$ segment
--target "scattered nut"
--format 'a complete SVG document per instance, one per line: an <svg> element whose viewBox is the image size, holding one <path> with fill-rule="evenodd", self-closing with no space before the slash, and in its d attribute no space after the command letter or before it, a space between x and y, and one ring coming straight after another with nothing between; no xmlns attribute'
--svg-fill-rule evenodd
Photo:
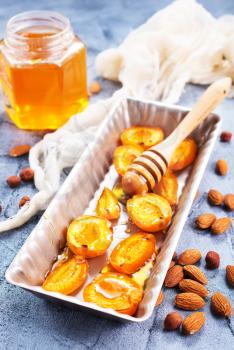
<svg viewBox="0 0 234 350"><path fill-rule="evenodd" d="M23 145L18 145L10 149L9 154L12 157L18 157L23 155L28 154L28 153L31 148L31 146L27 144L21 144Z"/></svg>
<svg viewBox="0 0 234 350"><path fill-rule="evenodd" d="M205 275L197 266L193 265L186 265L185 267L184 265L184 270L185 274L189 276L191 278L201 283L202 284L208 284L208 281Z"/></svg>
<svg viewBox="0 0 234 350"><path fill-rule="evenodd" d="M183 268L179 265L175 265L170 269L168 271L165 278L164 285L169 288L173 288L174 287L182 280L184 276L183 272Z"/></svg>
<svg viewBox="0 0 234 350"><path fill-rule="evenodd" d="M168 331L172 331L177 329L180 328L181 325L183 320L181 315L177 312L170 312L166 317L164 321L164 329Z"/></svg>
<svg viewBox="0 0 234 350"><path fill-rule="evenodd" d="M92 82L89 88L89 92L92 94L98 94L102 89L102 88L99 82L95 81L93 82Z"/></svg>
<svg viewBox="0 0 234 350"><path fill-rule="evenodd" d="M212 225L211 228L212 233L218 235L218 234L222 234L226 232L229 228L231 226L232 222L231 218L227 217L217 219Z"/></svg>
<svg viewBox="0 0 234 350"><path fill-rule="evenodd" d="M30 201L30 197L27 195L26 195L22 197L19 202L19 207L21 207L25 205L25 203Z"/></svg>
<svg viewBox="0 0 234 350"><path fill-rule="evenodd" d="M184 279L179 282L179 289L184 292L191 292L197 294L203 298L206 298L208 295L208 291L206 287L198 282L191 279Z"/></svg>
<svg viewBox="0 0 234 350"><path fill-rule="evenodd" d="M227 174L228 170L228 165L226 160L222 159L221 159L217 161L216 164L216 171L219 175L224 176Z"/></svg>
<svg viewBox="0 0 234 350"><path fill-rule="evenodd" d="M164 292L163 294L162 289L159 294L158 298L156 302L155 307L157 307L162 304L162 303L164 299Z"/></svg>
<svg viewBox="0 0 234 350"><path fill-rule="evenodd" d="M220 141L223 142L230 142L232 137L232 133L228 131L223 131L220 136Z"/></svg>
<svg viewBox="0 0 234 350"><path fill-rule="evenodd" d="M227 265L226 268L226 278L228 282L231 287L234 287L234 265Z"/></svg>
<svg viewBox="0 0 234 350"><path fill-rule="evenodd" d="M211 205L219 206L220 205L223 203L223 197L222 193L214 189L211 189L208 193L208 200Z"/></svg>
<svg viewBox="0 0 234 350"><path fill-rule="evenodd" d="M231 211L234 211L234 194L226 194L224 197L224 203L225 207Z"/></svg>
<svg viewBox="0 0 234 350"><path fill-rule="evenodd" d="M230 317L232 314L232 306L228 299L220 292L215 292L211 298L211 308L214 313L219 316L224 318L226 317Z"/></svg>
<svg viewBox="0 0 234 350"><path fill-rule="evenodd" d="M192 335L198 332L203 326L205 322L205 316L204 312L194 312L186 317L183 322L182 325L183 331L185 334Z"/></svg>
<svg viewBox="0 0 234 350"><path fill-rule="evenodd" d="M197 263L201 258L201 254L199 250L197 249L187 249L181 254L180 255L178 259L178 263L181 265L191 265Z"/></svg>
<svg viewBox="0 0 234 350"><path fill-rule="evenodd" d="M219 267L220 263L220 257L218 253L214 251L209 251L206 255L205 259L207 268L210 269L217 269Z"/></svg>
<svg viewBox="0 0 234 350"><path fill-rule="evenodd" d="M198 228L202 229L206 229L210 227L215 221L216 220L216 216L213 214L209 213L205 213L197 217L195 222Z"/></svg>
<svg viewBox="0 0 234 350"><path fill-rule="evenodd" d="M7 179L7 183L10 188L15 188L19 186L21 182L21 180L19 176L9 176Z"/></svg>
<svg viewBox="0 0 234 350"><path fill-rule="evenodd" d="M24 181L28 182L29 181L33 180L34 176L34 172L32 168L28 167L26 168L21 169L20 174L19 174L21 179Z"/></svg>
<svg viewBox="0 0 234 350"><path fill-rule="evenodd" d="M204 307L205 303L204 299L202 298L198 295L194 293L188 292L184 292L186 293L181 293L176 295L175 300L175 305L179 308L185 310L195 311L203 307Z"/></svg>

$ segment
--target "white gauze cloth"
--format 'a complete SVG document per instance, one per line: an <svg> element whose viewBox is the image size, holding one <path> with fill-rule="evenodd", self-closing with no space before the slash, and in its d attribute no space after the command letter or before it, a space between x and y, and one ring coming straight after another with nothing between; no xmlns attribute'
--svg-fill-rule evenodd
<svg viewBox="0 0 234 350"><path fill-rule="evenodd" d="M30 202L24 205L14 217L0 222L0 233L18 227L26 222L40 210L45 209L60 187L62 170L67 167L71 167L76 163L87 144L93 140L96 130L117 100L128 95L147 99L162 100L173 104L178 101L187 82L202 84L208 84L221 77L230 76L234 82L234 16L224 16L216 19L194 0L178 0L154 15L144 24L130 33L119 47L106 50L98 55L96 59L96 67L98 74L105 78L120 81L123 87L110 98L91 105L83 112L74 116L61 128L53 133L48 135L31 149L29 157L30 166L35 170L35 185L38 190ZM234 95L233 88L230 96Z"/></svg>

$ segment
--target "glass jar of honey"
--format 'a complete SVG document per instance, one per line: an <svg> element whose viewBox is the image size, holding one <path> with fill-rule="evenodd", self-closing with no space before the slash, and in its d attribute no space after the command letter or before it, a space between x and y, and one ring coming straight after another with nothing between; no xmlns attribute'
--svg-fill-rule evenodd
<svg viewBox="0 0 234 350"><path fill-rule="evenodd" d="M86 75L86 50L84 44L74 33L68 19L60 14L48 11L30 11L12 17L7 24L6 35L0 43L0 78L3 94L3 103L9 116L19 128L35 130L56 129L65 123L71 115L81 111L85 108L88 102Z"/></svg>

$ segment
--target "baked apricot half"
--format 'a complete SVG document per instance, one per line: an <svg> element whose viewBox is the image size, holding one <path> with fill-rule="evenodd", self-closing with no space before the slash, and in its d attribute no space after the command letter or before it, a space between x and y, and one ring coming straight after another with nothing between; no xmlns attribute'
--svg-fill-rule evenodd
<svg viewBox="0 0 234 350"><path fill-rule="evenodd" d="M188 166L191 165L195 158L197 153L197 146L196 142L192 139L190 138L186 138L188 139L183 140L181 144L177 147L173 154L169 165L170 169L174 171L178 171L182 170Z"/></svg>
<svg viewBox="0 0 234 350"><path fill-rule="evenodd" d="M83 295L85 301L94 303L104 308L111 308L121 313L131 315L135 313L143 295L143 289L133 280L128 276L117 273L109 272L110 273L101 274L96 277L90 284L86 286L84 290Z"/></svg>
<svg viewBox="0 0 234 350"><path fill-rule="evenodd" d="M178 191L178 180L177 178L169 168L166 173L161 179L160 183L155 186L154 192L159 195L165 198L170 204L173 208L177 203Z"/></svg>
<svg viewBox="0 0 234 350"><path fill-rule="evenodd" d="M82 286L86 279L88 272L88 265L87 261L83 258L79 256L73 256L73 257L64 262L58 264L55 269L50 272L46 278L42 286L45 290L50 291L58 292L63 294L68 295L74 292Z"/></svg>
<svg viewBox="0 0 234 350"><path fill-rule="evenodd" d="M171 220L172 214L172 210L170 205L168 201L163 197L153 193L151 193L144 195L136 195L127 201L127 210L129 217L134 224L141 229L147 232L155 232L163 230L168 226Z"/></svg>
<svg viewBox="0 0 234 350"><path fill-rule="evenodd" d="M118 219L120 216L120 206L118 202L118 200L115 195L110 189L106 188L105 187L98 201L96 209L96 214L101 217L111 220Z"/></svg>
<svg viewBox="0 0 234 350"><path fill-rule="evenodd" d="M118 179L118 180L115 184L112 190L114 194L120 203L124 204L125 206L127 201L130 197L127 193L125 193L122 186L121 179Z"/></svg>
<svg viewBox="0 0 234 350"><path fill-rule="evenodd" d="M144 148L144 150L148 149L154 145L158 144L160 142L164 139L164 133L162 129L158 127L140 126L134 126L129 128L128 128L123 131L120 136L121 141L123 145L135 145L140 146Z"/></svg>
<svg viewBox="0 0 234 350"><path fill-rule="evenodd" d="M90 258L98 256L104 254L112 242L113 236L111 224L107 219L95 216L88 216L84 215L79 217L73 221L69 226L67 232L67 243L72 252L78 255L81 255L85 257Z"/></svg>
<svg viewBox="0 0 234 350"><path fill-rule="evenodd" d="M115 149L113 162L116 170L119 175L122 176L125 174L128 168L133 162L144 150L143 148L137 145L123 145L125 146L120 146Z"/></svg>
<svg viewBox="0 0 234 350"><path fill-rule="evenodd" d="M113 250L110 256L110 262L114 269L121 273L128 274L133 274L143 266L147 260L151 258L155 251L155 247L156 241L155 236L151 234L143 232L139 232L134 234L120 242Z"/></svg>

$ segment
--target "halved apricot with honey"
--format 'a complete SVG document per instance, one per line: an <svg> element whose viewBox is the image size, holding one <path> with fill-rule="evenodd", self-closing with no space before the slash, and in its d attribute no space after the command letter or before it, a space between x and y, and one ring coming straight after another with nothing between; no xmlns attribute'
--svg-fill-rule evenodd
<svg viewBox="0 0 234 350"><path fill-rule="evenodd" d="M181 144L177 147L173 154L169 165L170 169L174 171L178 171L182 170L188 166L191 165L195 158L197 153L197 145L196 143L193 139L189 138L184 140L183 140Z"/></svg>
<svg viewBox="0 0 234 350"><path fill-rule="evenodd" d="M159 195L165 198L170 204L173 208L177 203L178 189L178 181L177 177L173 174L171 170L168 169L166 173L161 179L160 183L155 186L154 192Z"/></svg>
<svg viewBox="0 0 234 350"><path fill-rule="evenodd" d="M151 272L155 262L155 259L152 259L150 260L136 272L132 275L132 279L143 288L146 282L150 276Z"/></svg>
<svg viewBox="0 0 234 350"><path fill-rule="evenodd" d="M120 146L115 149L113 162L116 170L120 176L123 176L126 172L128 168L133 162L144 150L142 147L135 145L123 145L125 146Z"/></svg>
<svg viewBox="0 0 234 350"><path fill-rule="evenodd" d="M172 215L172 211L171 207L169 203L166 199L161 196L157 195L153 193L151 193L144 195L136 195L127 201L127 210L129 217L134 224L141 229L147 232L155 232L163 230L168 226L171 220Z"/></svg>
<svg viewBox="0 0 234 350"><path fill-rule="evenodd" d="M96 277L90 284L85 287L83 295L85 301L94 303L104 308L111 308L121 313L131 315L135 313L143 295L143 289L133 280L128 276L117 273L109 272L110 273L101 274Z"/></svg>
<svg viewBox="0 0 234 350"><path fill-rule="evenodd" d="M72 252L78 255L81 255L85 257L90 258L98 256L104 254L112 242L113 236L111 224L107 219L95 216L88 216L84 215L79 217L73 221L69 226L67 232L67 243Z"/></svg>
<svg viewBox="0 0 234 350"><path fill-rule="evenodd" d="M120 206L118 202L118 200L114 194L110 189L106 188L105 187L98 201L96 209L96 214L101 217L103 217L109 220L111 220L118 219L120 215Z"/></svg>
<svg viewBox="0 0 234 350"><path fill-rule="evenodd" d="M88 272L88 266L87 261L83 258L79 256L73 256L73 257L64 262L59 263L48 275L45 280L42 286L45 290L50 291L58 292L63 294L68 295L74 292L82 286L86 279Z"/></svg>
<svg viewBox="0 0 234 350"><path fill-rule="evenodd" d="M112 190L114 194L120 203L124 204L125 206L127 201L130 197L126 192L124 192L122 185L121 179L119 178L115 184Z"/></svg>
<svg viewBox="0 0 234 350"><path fill-rule="evenodd" d="M120 136L121 142L125 145L137 145L143 147L145 151L146 150L162 141L164 138L164 133L162 129L158 127L140 126L134 126L129 128L128 128L123 131Z"/></svg>
<svg viewBox="0 0 234 350"><path fill-rule="evenodd" d="M132 274L136 272L141 267L145 264L145 262L151 258L155 251L155 246L156 240L154 235L147 233L143 232L139 232L134 234L120 242L113 250L110 256L110 263L118 272L128 274Z"/></svg>

